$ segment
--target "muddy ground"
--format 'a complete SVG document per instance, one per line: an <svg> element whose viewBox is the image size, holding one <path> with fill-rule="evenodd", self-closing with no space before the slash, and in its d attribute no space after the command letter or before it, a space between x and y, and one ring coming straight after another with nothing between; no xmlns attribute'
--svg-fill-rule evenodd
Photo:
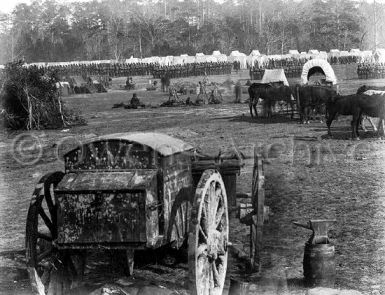
<svg viewBox="0 0 385 295"><path fill-rule="evenodd" d="M134 91L119 90L119 84L124 84L124 80L115 79L112 89L107 93L69 96L63 99L67 106L80 110L87 121L87 125L60 130L49 130L29 132L0 132L0 294L30 294L30 287L24 264L24 235L25 221L31 194L38 179L45 173L63 169L63 164L57 156L87 138L115 132L150 131L162 132L182 139L199 148L204 152L216 154L221 150L236 149L246 156L252 156L255 145L263 153L267 161L265 165L266 181L266 203L271 209L270 222L264 226L264 246L262 254L262 276L252 276L251 280L267 287L269 294L280 294L285 291L295 294L302 294L305 289L302 282L302 261L304 244L311 232L291 225L293 220L305 222L310 219L337 219L337 224L333 226L330 234L335 244L337 267L336 287L359 290L364 294L385 294L385 188L383 179L385 175L385 141L377 138L374 132L370 131L358 142L350 140L350 118L342 117L332 125L333 138L326 137L326 124L317 122L305 126L280 115L272 119L251 119L246 104L233 104L232 88L224 89L225 104L190 107L158 108L159 103L167 100L167 95L157 91L144 91L146 79L137 77L138 96L145 103L154 107L141 110L113 109L113 104L128 101ZM165 267L156 262L139 263L134 277L137 282L155 282L182 293L186 290L187 265L182 262L175 268ZM122 277L121 273L102 268L98 273L90 266L88 270L91 288L105 281L110 282ZM233 215L230 240L248 251L248 228L240 224ZM252 161L247 160L238 178L237 184L239 193L250 193ZM343 94L354 93L363 80L342 80L339 76L340 90ZM244 277L244 265L232 257L228 270L228 277ZM234 81L247 78L247 72L209 78L213 81L223 82L229 78ZM371 80L364 83L383 86L385 80ZM189 79L196 82L199 78Z"/></svg>

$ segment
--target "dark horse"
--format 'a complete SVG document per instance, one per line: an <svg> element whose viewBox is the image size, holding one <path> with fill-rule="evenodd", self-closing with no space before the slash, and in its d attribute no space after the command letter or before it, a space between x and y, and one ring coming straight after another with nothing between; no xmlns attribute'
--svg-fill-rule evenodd
<svg viewBox="0 0 385 295"><path fill-rule="evenodd" d="M356 94L361 94L369 90L385 91L385 87L370 86L366 85L361 85L357 90ZM360 124L365 133L367 131L364 124L364 118L366 118L370 123L375 131L377 131L377 128L374 124L370 117L364 116L363 116L360 122Z"/></svg>
<svg viewBox="0 0 385 295"><path fill-rule="evenodd" d="M257 108L258 101L262 92L265 92L267 89L272 88L272 85L267 83L253 83L249 86L248 90L249 96L249 105L251 117L253 117L253 108L254 110L255 116L258 117Z"/></svg>
<svg viewBox="0 0 385 295"><path fill-rule="evenodd" d="M385 118L385 94L375 94L371 95L359 94L354 94L352 95L340 96L336 96L330 99L327 103L328 116L327 123L328 131L328 135L331 136L330 126L337 113L343 115L352 115L351 128L352 126L352 138L355 139L359 137L358 129L361 119L362 115L367 115L373 117L380 117L380 123L382 126L382 134L384 133L383 122Z"/></svg>
<svg viewBox="0 0 385 295"><path fill-rule="evenodd" d="M259 99L263 100L264 106L267 111L267 117L272 117L272 109L278 101L285 101L289 105L290 103L291 109L291 118L293 118L294 114L292 95L292 91L290 87L282 85L275 87L270 84L257 83L253 83L248 90L250 98L249 104L251 117L253 117L253 111L252 113L253 108L257 118L258 116L256 107Z"/></svg>
<svg viewBox="0 0 385 295"><path fill-rule="evenodd" d="M297 84L295 87L295 91L298 104L299 102L300 118L303 123L308 123L312 112L314 111L320 113L325 113L325 108L326 102L337 94L333 88L320 86L307 86L309 85L302 86Z"/></svg>

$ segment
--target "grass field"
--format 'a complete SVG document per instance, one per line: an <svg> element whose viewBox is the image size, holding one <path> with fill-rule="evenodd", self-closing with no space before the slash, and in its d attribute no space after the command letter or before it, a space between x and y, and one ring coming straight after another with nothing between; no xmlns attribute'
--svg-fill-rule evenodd
<svg viewBox="0 0 385 295"><path fill-rule="evenodd" d="M336 247L337 274L336 287L359 290L365 294L385 294L385 251L385 141L377 138L373 132L364 133L360 142L350 141L350 118L343 117L332 125L333 138L326 137L326 125L315 122L305 125L281 116L268 120L263 118L255 119L250 118L247 104L231 104L234 97L232 88L224 88L224 104L189 107L159 108L160 103L167 100L168 96L158 91L144 91L149 78L134 78L138 88L134 91L121 91L119 85L124 85L124 79L115 79L111 90L107 93L70 96L63 99L67 106L81 111L88 123L84 126L78 126L64 130L47 130L30 132L40 144L30 147L30 151L23 155L17 144L24 132L1 132L0 151L0 294L29 294L29 284L23 259L25 220L31 195L38 179L47 172L63 169L63 164L57 156L84 140L99 135L118 132L147 131L162 132L187 141L204 152L216 154L221 150L235 149L250 157L255 146L263 153L266 159L266 203L271 209L270 222L264 227L264 246L262 254L262 274L258 278L261 294L304 294L305 289L302 283L302 261L304 244L310 235L310 231L294 227L291 222L295 220L305 222L310 219L325 218L336 219L338 223L332 228L331 235ZM180 292L185 290L186 265L181 263L175 270L155 264L144 265L136 271L135 279L165 285ZM234 245L243 246L246 252L249 244L248 229L232 218L230 239ZM371 85L385 85L385 80L364 81L355 79L345 79L337 75L340 91L344 94L354 93L358 87L364 83ZM243 193L251 192L251 163L248 159L238 178L238 192ZM127 102L135 91L145 104L153 106L144 109L130 110L112 107L114 103ZM245 267L232 257L229 264L228 277L243 277ZM246 81L248 73L242 72L228 76L209 77L211 81L222 83L229 79ZM42 157L35 163L28 165L20 164L17 160L35 160L35 151L41 147ZM110 275L103 278L108 282L117 276ZM188 80L196 83L201 77ZM298 79L290 79L290 83L297 83ZM99 273L98 279L102 281L103 273Z"/></svg>

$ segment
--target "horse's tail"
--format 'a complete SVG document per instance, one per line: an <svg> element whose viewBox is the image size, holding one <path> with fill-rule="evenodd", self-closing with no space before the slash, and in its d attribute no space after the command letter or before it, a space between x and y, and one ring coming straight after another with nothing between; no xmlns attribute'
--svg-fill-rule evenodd
<svg viewBox="0 0 385 295"><path fill-rule="evenodd" d="M256 104L255 102L256 98L255 94L253 90L252 86L249 86L248 90L249 96L249 106L251 107Z"/></svg>

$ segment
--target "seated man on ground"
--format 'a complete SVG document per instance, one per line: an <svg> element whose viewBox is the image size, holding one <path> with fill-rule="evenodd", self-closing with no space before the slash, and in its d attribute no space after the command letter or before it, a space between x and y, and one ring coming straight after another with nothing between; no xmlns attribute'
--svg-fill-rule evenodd
<svg viewBox="0 0 385 295"><path fill-rule="evenodd" d="M143 107L144 109L145 105L144 104L140 102L139 98L138 98L136 93L133 93L133 96L130 101L129 105L125 106L125 108L129 109L133 108L131 109L137 109L139 107Z"/></svg>

